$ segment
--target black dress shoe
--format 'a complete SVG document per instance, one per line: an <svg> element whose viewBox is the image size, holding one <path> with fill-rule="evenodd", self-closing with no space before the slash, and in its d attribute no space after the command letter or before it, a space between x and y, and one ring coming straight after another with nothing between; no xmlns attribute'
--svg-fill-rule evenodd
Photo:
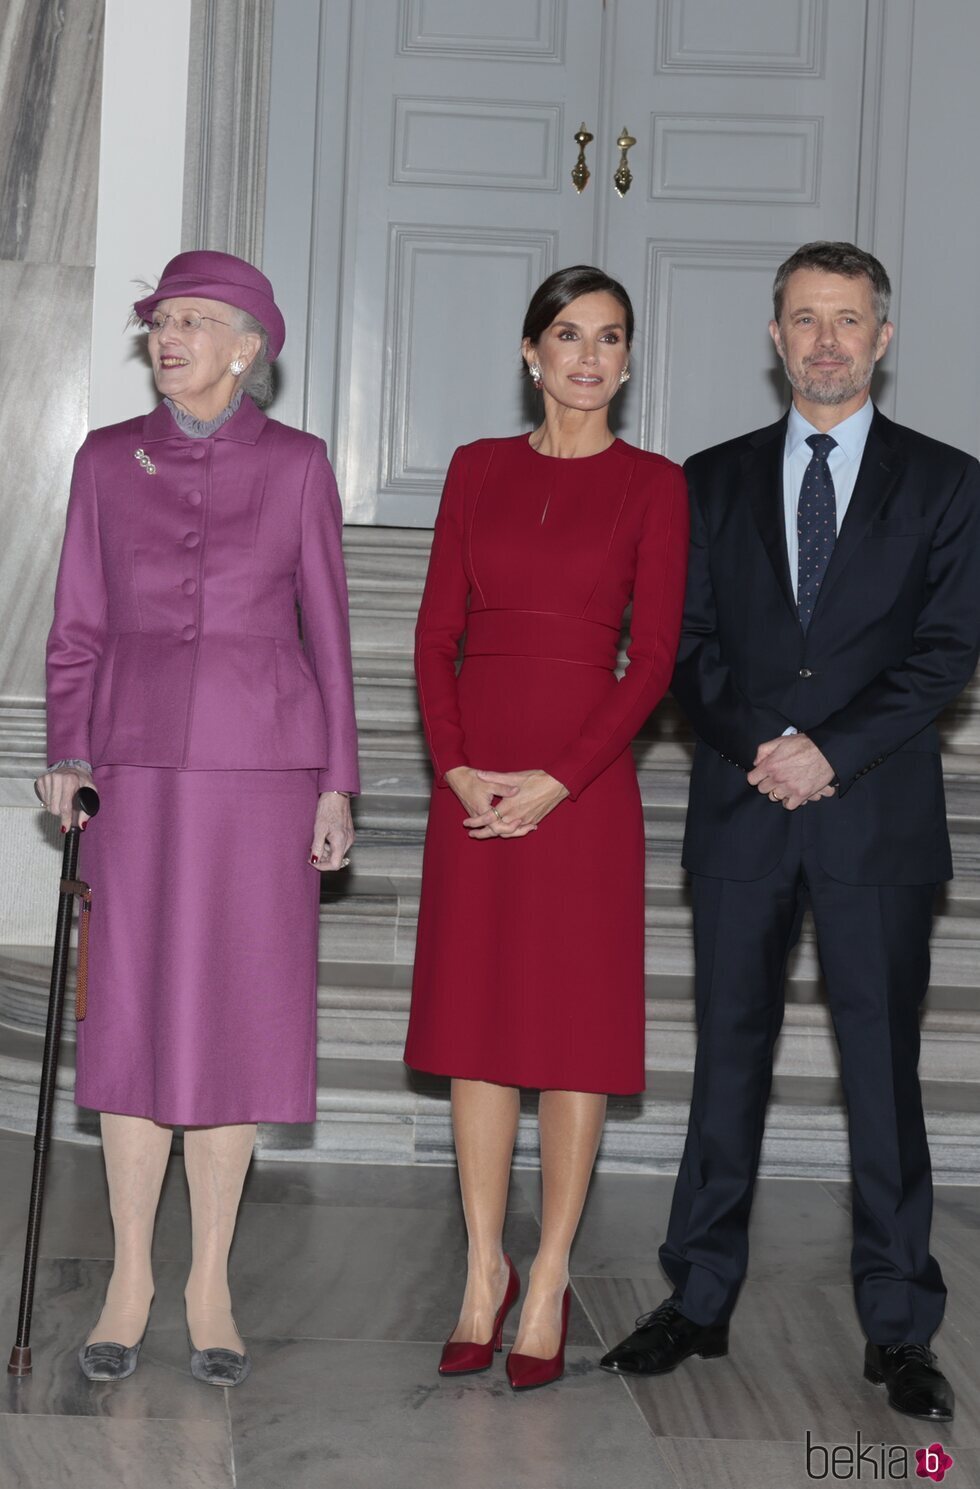
<svg viewBox="0 0 980 1489"><path fill-rule="evenodd" d="M949 1382L937 1367L935 1354L924 1344L905 1344L878 1346L869 1342L866 1347L864 1376L874 1384L886 1384L888 1405L905 1415L932 1422L950 1422L954 1415L955 1397Z"/></svg>
<svg viewBox="0 0 980 1489"><path fill-rule="evenodd" d="M657 1375L671 1372L683 1361L694 1354L706 1359L724 1356L728 1353L728 1323L700 1326L684 1316L675 1300L668 1299L653 1311L637 1319L635 1332L601 1358L600 1367L610 1372L643 1375Z"/></svg>

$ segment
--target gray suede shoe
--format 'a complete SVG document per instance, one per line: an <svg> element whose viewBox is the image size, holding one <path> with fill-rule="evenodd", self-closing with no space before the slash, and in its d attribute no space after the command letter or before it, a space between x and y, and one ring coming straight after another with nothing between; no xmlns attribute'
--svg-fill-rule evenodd
<svg viewBox="0 0 980 1489"><path fill-rule="evenodd" d="M196 1349L188 1332L188 1342L191 1350L190 1367L192 1376L203 1383L220 1387L235 1387L242 1383L251 1371L251 1359L247 1352L243 1354L224 1348Z"/></svg>
<svg viewBox="0 0 980 1489"><path fill-rule="evenodd" d="M78 1354L78 1363L83 1374L91 1381L118 1381L126 1378L134 1373L145 1334L132 1348L110 1341L97 1341L82 1347Z"/></svg>

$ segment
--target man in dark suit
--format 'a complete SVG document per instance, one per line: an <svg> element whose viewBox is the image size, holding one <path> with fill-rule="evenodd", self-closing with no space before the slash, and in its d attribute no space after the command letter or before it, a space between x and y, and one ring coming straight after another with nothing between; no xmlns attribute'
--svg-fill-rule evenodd
<svg viewBox="0 0 980 1489"><path fill-rule="evenodd" d="M871 373L891 340L888 276L877 259L849 244L823 242L801 247L777 272L770 332L793 389L792 408L777 424L698 454L687 463L692 519L689 584L674 690L697 735L684 852L693 887L698 1043L689 1129L660 1260L675 1291L601 1362L616 1373L663 1374L688 1357L727 1354L729 1321L747 1265L747 1228L783 1003L786 960L809 902L841 1059L853 1174L853 1276L858 1315L867 1339L865 1377L886 1387L892 1407L937 1423L952 1419L953 1393L928 1345L944 1314L945 1286L929 1247L932 1198L930 1163L918 1080L919 1014L929 981L929 944L935 888L952 874L936 718L972 677L980 644L980 466L973 457L888 421L869 401Z"/></svg>

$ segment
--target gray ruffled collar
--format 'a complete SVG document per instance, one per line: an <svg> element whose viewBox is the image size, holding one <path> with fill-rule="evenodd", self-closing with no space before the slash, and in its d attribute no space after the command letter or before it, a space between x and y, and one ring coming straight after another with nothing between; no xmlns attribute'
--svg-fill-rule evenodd
<svg viewBox="0 0 980 1489"><path fill-rule="evenodd" d="M211 436L237 412L244 395L244 389L238 388L228 406L214 418L208 421L199 420L173 403L168 397L163 400L175 421L183 433L192 438L205 438Z"/></svg>

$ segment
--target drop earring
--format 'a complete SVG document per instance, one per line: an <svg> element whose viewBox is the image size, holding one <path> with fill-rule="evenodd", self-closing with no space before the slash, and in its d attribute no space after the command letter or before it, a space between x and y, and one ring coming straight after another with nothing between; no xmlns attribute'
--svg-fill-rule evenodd
<svg viewBox="0 0 980 1489"><path fill-rule="evenodd" d="M537 364L530 364L529 369L530 376L536 389L540 390L542 383L542 376L540 368Z"/></svg>
<svg viewBox="0 0 980 1489"><path fill-rule="evenodd" d="M620 374L619 381L621 385L629 381L630 377L630 371L629 367L625 367Z"/></svg>

